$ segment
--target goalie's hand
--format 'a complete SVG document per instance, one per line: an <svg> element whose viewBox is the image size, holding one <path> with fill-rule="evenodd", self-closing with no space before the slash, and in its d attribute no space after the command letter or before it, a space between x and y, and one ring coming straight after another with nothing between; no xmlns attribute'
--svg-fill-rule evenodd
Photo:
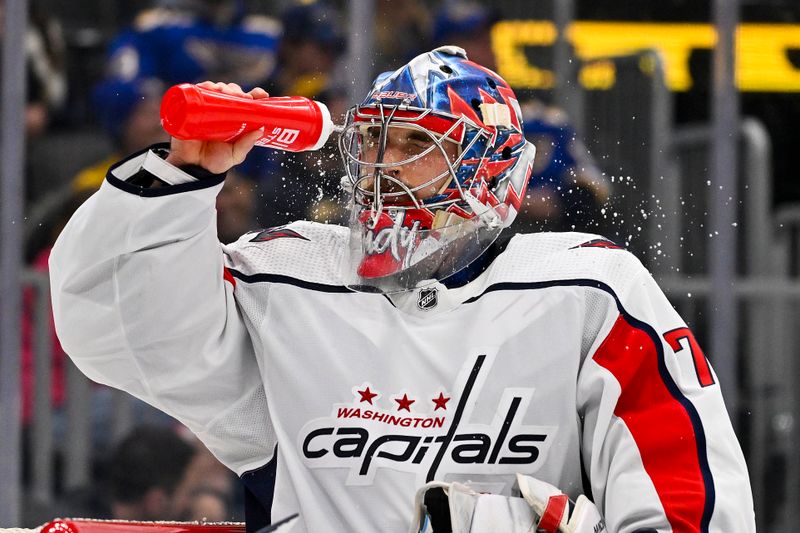
<svg viewBox="0 0 800 533"><path fill-rule="evenodd" d="M583 495L579 496L573 506L566 495L556 487L550 484L529 476L517 474L517 480L521 494L539 518L537 531L552 533L601 533L607 531L603 518L594 503Z"/></svg>
<svg viewBox="0 0 800 533"><path fill-rule="evenodd" d="M171 139L170 153L165 160L178 167L186 165L197 165L214 174L219 174L227 171L234 166L244 161L245 157L253 147L255 143L263 134L263 128L243 135L231 142ZM230 95L257 99L268 98L268 94L263 88L255 88L246 93L237 83L218 83L206 81L197 85L206 89L214 90Z"/></svg>

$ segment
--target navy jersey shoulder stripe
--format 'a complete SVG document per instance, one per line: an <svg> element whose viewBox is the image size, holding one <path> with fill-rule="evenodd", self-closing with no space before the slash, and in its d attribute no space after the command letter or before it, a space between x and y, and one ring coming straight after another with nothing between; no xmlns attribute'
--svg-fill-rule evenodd
<svg viewBox="0 0 800 533"><path fill-rule="evenodd" d="M357 292L345 286L330 285L302 280L288 276L276 274L263 273L248 275L240 272L234 269L229 268L228 270L234 278L238 279L246 283L271 283L292 285L297 287L321 292L332 293L354 293Z"/></svg>

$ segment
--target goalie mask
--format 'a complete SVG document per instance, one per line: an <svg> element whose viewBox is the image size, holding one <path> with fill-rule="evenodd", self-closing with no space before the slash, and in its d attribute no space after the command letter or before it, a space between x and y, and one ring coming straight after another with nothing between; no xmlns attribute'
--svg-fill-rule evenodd
<svg viewBox="0 0 800 533"><path fill-rule="evenodd" d="M339 145L348 175L343 184L352 192L349 253L345 274L348 285L356 289L390 293L427 285L451 276L474 261L517 216L531 171L535 149L522 135L521 115L515 95L506 82L495 73L468 60L463 49L447 46L422 54L397 71L379 75L366 99L349 111Z"/></svg>

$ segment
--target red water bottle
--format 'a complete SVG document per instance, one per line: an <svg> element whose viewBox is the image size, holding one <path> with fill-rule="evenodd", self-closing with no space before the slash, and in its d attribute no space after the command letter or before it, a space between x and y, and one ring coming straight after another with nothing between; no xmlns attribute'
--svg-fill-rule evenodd
<svg viewBox="0 0 800 533"><path fill-rule="evenodd" d="M256 99L234 96L184 83L170 88L163 97L160 110L162 127L172 136L178 139L207 140L228 142L264 126L264 135L256 142L256 146L263 146L295 152L319 149L327 140L334 127L329 111L324 104L300 96L274 97Z"/></svg>

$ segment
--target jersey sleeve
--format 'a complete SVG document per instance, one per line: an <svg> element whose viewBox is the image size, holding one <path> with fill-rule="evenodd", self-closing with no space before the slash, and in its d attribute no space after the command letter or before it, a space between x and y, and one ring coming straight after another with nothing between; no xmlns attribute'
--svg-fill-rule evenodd
<svg viewBox="0 0 800 533"><path fill-rule="evenodd" d="M50 258L52 296L56 328L63 347L81 371L95 381L122 389L171 415L191 429L223 463L239 473L264 464L272 455L276 439L267 414L266 398L250 337L235 302L233 278L225 275L223 253L216 236L215 200L224 176L199 181L168 164L150 150L113 167L99 191L77 210L59 237ZM157 188L142 188L125 179L146 173L176 184Z"/></svg>
<svg viewBox="0 0 800 533"><path fill-rule="evenodd" d="M620 293L609 290L612 308L581 370L578 386L578 409L583 421L582 452L594 499L604 516L610 532L621 533L647 532L755 532L752 496L745 461L725 408L717 377L689 329L670 304L648 272L640 266Z"/></svg>

